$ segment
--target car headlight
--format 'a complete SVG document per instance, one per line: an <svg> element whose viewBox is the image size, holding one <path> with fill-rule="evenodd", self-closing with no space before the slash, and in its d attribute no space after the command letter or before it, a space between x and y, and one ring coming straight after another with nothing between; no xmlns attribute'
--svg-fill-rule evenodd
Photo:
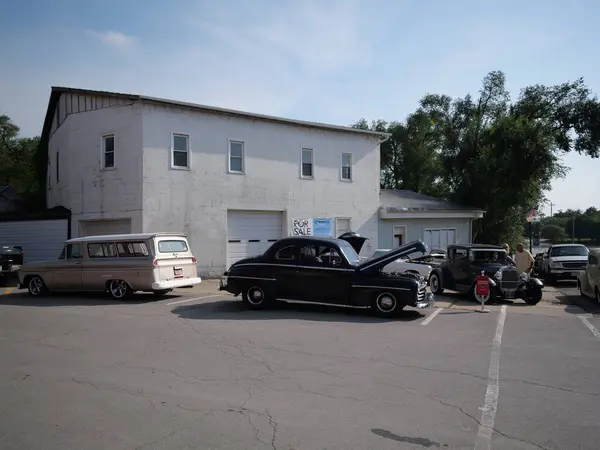
<svg viewBox="0 0 600 450"><path fill-rule="evenodd" d="M524 272L519 275L520 280L525 281L527 281L529 278L529 274L525 272Z"/></svg>
<svg viewBox="0 0 600 450"><path fill-rule="evenodd" d="M552 261L550 261L549 266L551 268L557 268L559 267L559 263Z"/></svg>
<svg viewBox="0 0 600 450"><path fill-rule="evenodd" d="M494 274L494 278L498 280L502 280L502 272L503 271L499 270Z"/></svg>

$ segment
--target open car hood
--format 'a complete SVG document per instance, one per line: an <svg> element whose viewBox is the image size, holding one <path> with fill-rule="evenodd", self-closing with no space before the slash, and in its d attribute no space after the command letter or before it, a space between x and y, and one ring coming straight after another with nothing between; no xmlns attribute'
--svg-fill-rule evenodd
<svg viewBox="0 0 600 450"><path fill-rule="evenodd" d="M359 234L352 232L348 232L339 236L338 239L345 240L353 247L357 254L359 254L364 244L368 238L359 235Z"/></svg>
<svg viewBox="0 0 600 450"><path fill-rule="evenodd" d="M376 258L371 258L359 264L357 269L362 272L367 271L376 271L384 267L395 260L414 253L419 252L423 254L429 253L428 246L419 240L416 240L392 250Z"/></svg>

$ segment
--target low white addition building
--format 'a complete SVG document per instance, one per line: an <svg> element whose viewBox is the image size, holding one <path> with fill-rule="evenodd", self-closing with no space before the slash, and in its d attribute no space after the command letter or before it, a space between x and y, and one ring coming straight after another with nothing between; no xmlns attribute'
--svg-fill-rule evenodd
<svg viewBox="0 0 600 450"><path fill-rule="evenodd" d="M345 127L292 120L144 96L58 87L53 86L42 134L42 143L48 150L47 207L63 206L71 211L71 237L104 234L164 231L185 232L198 262L198 272L204 276L219 275L235 260L262 252L274 241L286 235L307 233L336 236L351 230L370 238L360 256L369 256L377 246L380 175L380 145L389 135Z"/></svg>

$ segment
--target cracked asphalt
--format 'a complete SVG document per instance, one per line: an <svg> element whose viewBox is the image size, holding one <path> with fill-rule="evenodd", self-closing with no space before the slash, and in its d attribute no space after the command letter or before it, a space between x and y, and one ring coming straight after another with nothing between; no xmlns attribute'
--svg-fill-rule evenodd
<svg viewBox="0 0 600 450"><path fill-rule="evenodd" d="M490 305L488 315L459 307L445 308L423 326L424 319L437 310L406 310L398 320L380 320L361 310L286 304L269 311L246 311L238 300L224 295L195 300L185 295L160 299L139 295L129 303L118 303L99 296L67 295L31 300L19 291L0 296L0 446L3 450L160 449L474 449L484 411L494 399L485 397L490 381L492 351L502 309L506 312L500 347L497 408L489 442L482 449L596 449L600 440L600 342L578 314L564 305L510 306ZM588 313L585 320L600 330L600 319Z"/></svg>

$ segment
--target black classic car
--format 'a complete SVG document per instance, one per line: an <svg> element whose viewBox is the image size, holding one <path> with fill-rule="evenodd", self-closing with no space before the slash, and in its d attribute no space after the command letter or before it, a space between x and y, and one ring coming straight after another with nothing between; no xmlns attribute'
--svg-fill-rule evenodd
<svg viewBox="0 0 600 450"><path fill-rule="evenodd" d="M541 300L543 285L542 281L525 273L519 274L518 269L506 262L506 251L500 246L471 244L469 245L449 245L447 252L447 258L440 266L433 269L429 281L431 291L435 294L442 294L445 289L454 290L464 294L469 294L474 301L486 303L490 298L504 298L508 299L521 298L528 304L535 305ZM476 285L476 276L483 274L489 276L490 294L482 298L477 292Z"/></svg>
<svg viewBox="0 0 600 450"><path fill-rule="evenodd" d="M370 307L379 315L392 316L406 306L424 308L433 305L433 295L427 291L426 281L420 276L407 274L399 275L382 273L382 268L399 257L417 252L426 253L428 248L420 241L413 242L366 261L359 261L358 254L366 238L350 232L337 239L316 237L287 237L276 242L262 255L243 259L233 264L221 279L219 289L241 296L245 304L254 309L264 308L276 300L300 301L360 307Z"/></svg>
<svg viewBox="0 0 600 450"><path fill-rule="evenodd" d="M21 267L24 259L23 252L23 248L19 246L6 245L0 244L0 277L16 277L18 271Z"/></svg>

